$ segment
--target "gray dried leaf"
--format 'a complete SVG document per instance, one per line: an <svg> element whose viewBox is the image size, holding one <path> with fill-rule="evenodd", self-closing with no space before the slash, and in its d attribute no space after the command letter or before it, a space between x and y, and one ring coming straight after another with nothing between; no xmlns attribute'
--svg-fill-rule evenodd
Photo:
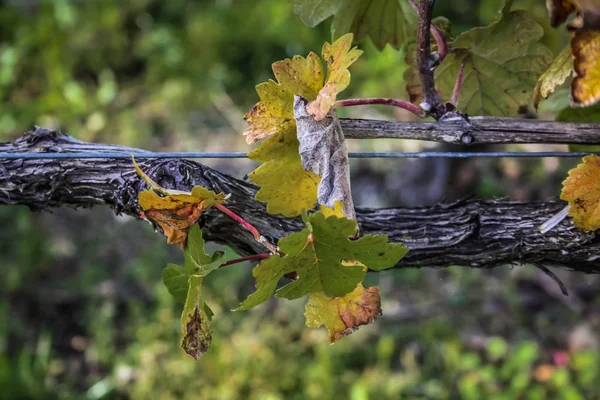
<svg viewBox="0 0 600 400"><path fill-rule="evenodd" d="M331 110L324 119L317 121L305 110L309 100L296 95L294 99L294 116L297 126L297 136L300 143L299 150L303 167L307 171L315 173L322 177L318 189L318 203L333 209L335 200L342 201L344 205L343 212L349 219L357 219L351 194L350 177L348 155L344 135L335 111Z"/></svg>

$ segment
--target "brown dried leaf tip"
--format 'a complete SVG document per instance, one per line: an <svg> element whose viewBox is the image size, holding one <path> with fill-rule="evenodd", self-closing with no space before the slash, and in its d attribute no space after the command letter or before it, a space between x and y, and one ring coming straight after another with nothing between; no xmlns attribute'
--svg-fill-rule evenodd
<svg viewBox="0 0 600 400"><path fill-rule="evenodd" d="M212 335L209 329L206 329L205 325L203 325L202 319L207 317L201 313L198 306L196 306L191 314L188 315L188 319L186 325L186 332L183 338L182 345L181 345L185 352L191 356L197 361L208 349L212 340Z"/></svg>

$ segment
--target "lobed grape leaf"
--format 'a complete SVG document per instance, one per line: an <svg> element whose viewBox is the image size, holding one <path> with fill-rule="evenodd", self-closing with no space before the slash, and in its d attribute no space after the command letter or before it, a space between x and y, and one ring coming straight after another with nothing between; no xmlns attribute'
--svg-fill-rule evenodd
<svg viewBox="0 0 600 400"><path fill-rule="evenodd" d="M244 132L247 142L250 144L268 136L286 131L295 125L293 117L293 107L294 95L300 95L314 101L323 86L325 72L320 58L313 51L305 58L298 56L273 63L272 68L277 81L270 80L255 87L261 100L243 117L250 125Z"/></svg>
<svg viewBox="0 0 600 400"><path fill-rule="evenodd" d="M574 224L579 228L585 231L593 231L600 228L600 157L593 155L588 155L583 158L583 162L573 169L569 171L569 175L563 183L563 187L560 198L568 202L570 206L569 215L574 218Z"/></svg>
<svg viewBox="0 0 600 400"><path fill-rule="evenodd" d="M205 243L202 236L202 231L196 223L189 231L184 252L185 263L183 268L175 264L169 264L163 269L162 276L163 282L173 297L179 302L184 303L188 293L188 279L193 275L204 277L224 263L223 259L224 255L222 251L217 251L211 256L205 253L204 247Z"/></svg>
<svg viewBox="0 0 600 400"><path fill-rule="evenodd" d="M594 104L600 100L600 30L577 30L572 40L571 45L574 61L575 78L573 80L571 90L571 106L589 106Z"/></svg>
<svg viewBox="0 0 600 400"><path fill-rule="evenodd" d="M342 91L349 85L351 76L348 67L356 61L363 52L355 47L351 49L353 34L350 33L343 36L338 39L332 44L325 42L322 49L322 57L327 63L327 77L326 82L315 100L309 103L306 109L309 114L313 116L315 120L319 121L325 118L327 114L335 105L337 94Z"/></svg>
<svg viewBox="0 0 600 400"><path fill-rule="evenodd" d="M180 244L183 248L187 235L188 229L197 222L203 210L214 205L226 203L226 196L223 192L219 194L200 186L194 186L191 192L167 189L163 188L146 175L133 159L134 168L137 172L152 188L138 193L138 203L144 212L144 216L161 226L169 244Z"/></svg>
<svg viewBox="0 0 600 400"><path fill-rule="evenodd" d="M377 48L382 49L389 43L393 47L398 49L416 37L417 15L406 1L390 0L289 0L294 6L294 11L307 26L314 27L329 17L333 16L331 31L334 39L342 36L350 32L354 33L358 42L369 36Z"/></svg>
<svg viewBox="0 0 600 400"><path fill-rule="evenodd" d="M459 70L464 62L464 74L458 102L460 110L472 115L487 115L508 116L516 114L521 106L528 104L533 89L539 77L552 60L552 52L538 41L543 37L543 28L522 11L507 12L510 4L506 3L489 26L472 29L460 35L450 46L452 50L436 70L435 77L437 87L443 98L449 99L453 91Z"/></svg>
<svg viewBox="0 0 600 400"><path fill-rule="evenodd" d="M305 309L306 326L314 329L324 325L328 328L331 344L343 337L353 333L357 330L359 326L369 324L382 315L381 308L380 291L378 287L373 287L365 288L361 282L352 292L340 297L331 297L321 293L311 293Z"/></svg>
<svg viewBox="0 0 600 400"><path fill-rule="evenodd" d="M571 74L573 70L573 62L571 49L568 45L553 61L546 71L541 75L535 88L534 89L534 104L537 110L540 100L548 97L558 86L562 85Z"/></svg>
<svg viewBox="0 0 600 400"><path fill-rule="evenodd" d="M187 354L191 356L197 361L208 349L212 341L212 335L209 316L205 310L205 304L201 295L202 287L203 277L199 275L190 275L188 282L188 290L181 318L181 328L183 337L181 346Z"/></svg>
<svg viewBox="0 0 600 400"><path fill-rule="evenodd" d="M325 217L321 211L308 216L304 213L303 218L307 227L280 240L278 246L285 256L273 255L253 269L253 275L256 279L256 291L240 304L239 310L247 310L264 302L273 294L281 277L295 271L299 278L277 290L276 296L291 299L299 298L309 293L324 292L334 296L343 296L355 289L365 276L365 267L375 270L392 268L409 250L401 244L389 244L385 235L368 235L354 241L348 238L355 234L357 226L356 221L335 216ZM359 261L357 263L343 263L347 259Z"/></svg>
<svg viewBox="0 0 600 400"><path fill-rule="evenodd" d="M336 95L348 85L350 77L347 67L362 53L356 49L351 49L352 35L348 34L332 44L326 43L323 47L323 56L329 58L327 86L323 84L325 71L319 57L311 52L306 59L298 56L274 63L273 70L278 82L270 81L256 86L261 101L244 117L250 125L244 133L249 143L266 138L261 144L248 155L251 160L265 163L249 175L250 179L262 188L256 193L256 199L267 204L267 211L274 214L280 213L288 217L298 216L302 209L311 209L317 201L317 188L321 177L303 169L298 151L299 143L296 132L296 122L294 118L294 96L299 95L311 101L317 100L317 111L328 110L335 104Z"/></svg>

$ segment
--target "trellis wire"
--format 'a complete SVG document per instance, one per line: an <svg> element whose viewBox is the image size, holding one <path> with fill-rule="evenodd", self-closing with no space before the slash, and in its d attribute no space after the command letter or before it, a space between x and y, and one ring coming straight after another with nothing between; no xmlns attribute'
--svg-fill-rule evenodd
<svg viewBox="0 0 600 400"><path fill-rule="evenodd" d="M103 158L118 159L128 159L133 156L139 159L161 159L170 158L177 159L188 158L192 159L239 158L247 158L248 153L242 152L135 152L131 153L119 152L75 152L53 153L14 153L0 152L0 159L99 159ZM600 154L592 152L349 152L349 158L467 158L480 157L497 158L501 157L518 158L566 157L582 157L591 154Z"/></svg>

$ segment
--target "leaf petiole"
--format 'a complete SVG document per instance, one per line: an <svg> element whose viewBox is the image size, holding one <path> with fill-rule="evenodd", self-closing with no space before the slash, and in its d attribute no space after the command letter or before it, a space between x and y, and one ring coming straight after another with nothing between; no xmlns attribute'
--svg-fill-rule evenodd
<svg viewBox="0 0 600 400"><path fill-rule="evenodd" d="M231 260L228 261L220 265L219 268L247 261L262 260L268 259L271 255L272 254L264 253L260 253L256 254Z"/></svg>
<svg viewBox="0 0 600 400"><path fill-rule="evenodd" d="M363 105L388 105L404 109L411 112L416 115L423 118L427 115L425 112L415 105L409 102L401 100L388 98L360 98L356 99L352 99L340 100L336 102L336 107L347 107Z"/></svg>
<svg viewBox="0 0 600 400"><path fill-rule="evenodd" d="M273 253L275 254L279 254L276 246L271 243L264 237L260 234L256 228L240 216L229 209L222 204L215 204L215 207L239 223L251 232L255 240L261 244Z"/></svg>

